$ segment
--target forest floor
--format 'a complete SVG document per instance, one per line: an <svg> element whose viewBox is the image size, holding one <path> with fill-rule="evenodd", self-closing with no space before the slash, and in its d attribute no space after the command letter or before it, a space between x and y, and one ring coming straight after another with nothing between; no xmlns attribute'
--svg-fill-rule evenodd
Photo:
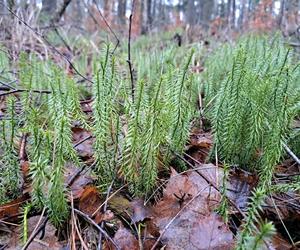
<svg viewBox="0 0 300 250"><path fill-rule="evenodd" d="M94 178L89 169L79 169L70 164L66 165L64 182L65 186L69 187L68 198L70 205L70 217L67 228L62 228L60 232L49 222L44 210L38 213L34 212L28 216L25 226L29 237L25 245L22 241L23 228L22 219L22 208L30 199L30 182L28 177L29 165L27 161L20 161L24 179L23 194L18 198L0 207L1 229L0 241L3 249L64 249L73 242L79 242L84 249L93 249L97 247L98 238L102 233L104 241L103 249L160 249L164 247L168 249L233 249L235 244L235 235L241 222L252 189L256 186L258 178L256 174L250 173L237 167L230 170L230 176L226 185L227 190L226 194L231 204L229 224L225 224L224 220L216 212L221 200L220 188L223 177L223 168L206 162L209 151L213 143L212 135L197 128L193 128L190 139L183 157L179 156L186 164L188 170L178 173L174 168L170 167L169 174L160 180L159 185L148 199L132 198L127 190L127 184L116 190L109 188L106 193L100 193L98 188L93 184ZM268 245L272 249L294 249L288 240L283 224L293 237L298 237L299 202L293 194L285 193L267 200L263 210L264 218L271 218L281 229L281 233L276 234ZM73 144L80 156L87 161L93 161L93 140L89 131L74 126L73 130ZM277 175L285 179L289 175L298 174L298 169L291 161L287 161L278 166ZM85 101L82 107L86 113L90 111L90 101ZM20 155L24 154L24 147L20 141Z"/></svg>

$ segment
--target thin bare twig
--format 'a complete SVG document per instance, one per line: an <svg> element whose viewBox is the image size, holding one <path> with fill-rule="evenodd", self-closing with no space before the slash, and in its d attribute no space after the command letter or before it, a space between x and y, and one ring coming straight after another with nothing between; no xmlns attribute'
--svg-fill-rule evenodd
<svg viewBox="0 0 300 250"><path fill-rule="evenodd" d="M23 247L22 250L26 250L35 238L41 231L46 225L47 221L48 222L49 218L50 217L46 216L41 223L41 220L44 214L45 210L44 208L43 211L37 224L34 230L30 236L26 243Z"/></svg>
<svg viewBox="0 0 300 250"><path fill-rule="evenodd" d="M131 12L129 19L129 25L128 42L128 57L127 61L129 68L130 77L131 83L131 90L132 102L134 102L135 88L133 73L134 70L132 65L131 58L131 36L132 18L133 16ZM133 6L132 8L132 13L133 11Z"/></svg>
<svg viewBox="0 0 300 250"><path fill-rule="evenodd" d="M115 38L117 42L115 46L113 52L112 50L112 54L114 54L116 50L119 45L120 41L118 37L107 21L105 17L103 15L100 9L99 8L98 3L97 5L96 0L93 1L96 6L96 7L98 11L98 12L103 20L105 24L108 28L111 33L112 33Z"/></svg>
<svg viewBox="0 0 300 250"><path fill-rule="evenodd" d="M4 96L17 93L24 92L30 92L43 94L43 93L47 94L51 94L52 92L53 91L45 90L36 90L20 89L15 89L2 93L0 93L0 97L3 96Z"/></svg>
<svg viewBox="0 0 300 250"><path fill-rule="evenodd" d="M86 141L94 137L91 135L90 135L84 138L78 142L73 146L75 148Z"/></svg>
<svg viewBox="0 0 300 250"><path fill-rule="evenodd" d="M270 197L274 206L275 209L280 221L284 228L289 238L289 239L294 247L295 247L295 244L292 237L291 236L286 226L281 217L280 212L279 212L276 204L274 200L272 194L271 197Z"/></svg>
<svg viewBox="0 0 300 250"><path fill-rule="evenodd" d="M292 151L283 141L282 144L287 153L300 165L300 160Z"/></svg>
<svg viewBox="0 0 300 250"><path fill-rule="evenodd" d="M112 198L119 192L129 184L126 184L124 185L117 190L109 196L106 200L107 203L111 198ZM93 212L92 217L96 215L96 214L105 204L105 202L103 203Z"/></svg>
<svg viewBox="0 0 300 250"><path fill-rule="evenodd" d="M84 7L87 9L88 13L89 14L96 25L99 25L98 21L96 19L90 10L89 6L88 5L85 1L83 1Z"/></svg>
<svg viewBox="0 0 300 250"><path fill-rule="evenodd" d="M54 30L57 35L63 43L69 52L72 53L73 56L73 51L72 49L67 42L62 36L59 32L58 28L55 27Z"/></svg>
<svg viewBox="0 0 300 250"><path fill-rule="evenodd" d="M107 210L108 199L114 182L114 180L113 180L108 188L106 198L104 204L103 212L104 214ZM101 250L102 248L102 233L101 231L99 235L98 246L98 250ZM104 225L104 221L102 221L100 226L103 230Z"/></svg>
<svg viewBox="0 0 300 250"><path fill-rule="evenodd" d="M71 216L72 232L72 240L73 248L71 249L76 249L75 240L75 235L73 231L75 230L79 238L83 249L88 250L88 248L83 239L79 231L76 221L75 212L74 214L74 209L73 194L71 190Z"/></svg>
<svg viewBox="0 0 300 250"><path fill-rule="evenodd" d="M60 7L59 8L54 15L50 22L51 23L54 25L54 24L58 23L66 10L68 6L71 2L73 0L64 0Z"/></svg>
<svg viewBox="0 0 300 250"><path fill-rule="evenodd" d="M0 89L2 90L4 90L8 91L10 89L15 89L16 91L16 88L10 85L13 83L17 82L17 80L12 80L14 81L11 81L7 83L6 83L2 81L0 81L0 84L5 86L8 88L4 89Z"/></svg>
<svg viewBox="0 0 300 250"><path fill-rule="evenodd" d="M106 231L105 231L93 220L86 214L79 210L74 208L74 212L78 214L82 217L88 222L98 229L107 239L109 239L116 248L116 249L120 250L120 248L114 240L108 235Z"/></svg>
<svg viewBox="0 0 300 250"><path fill-rule="evenodd" d="M2 4L4 7L6 9L15 17L31 31L43 40L49 48L63 58L76 73L81 77L87 81L93 84L93 82L89 79L80 73L68 57L66 57L63 53L58 50L48 41L44 35L39 33L26 22L22 19L14 12L4 4L2 2Z"/></svg>

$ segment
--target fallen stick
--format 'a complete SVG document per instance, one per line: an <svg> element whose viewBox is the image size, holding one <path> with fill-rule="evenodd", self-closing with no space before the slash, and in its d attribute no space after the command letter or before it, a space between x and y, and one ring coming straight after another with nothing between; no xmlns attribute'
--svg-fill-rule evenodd
<svg viewBox="0 0 300 250"><path fill-rule="evenodd" d="M291 150L283 141L282 144L287 153L300 165L300 160Z"/></svg>
<svg viewBox="0 0 300 250"><path fill-rule="evenodd" d="M48 223L49 217L47 217L49 216L45 217L43 221L41 223L39 227L37 228L36 229L30 236L28 240L22 249L22 250L26 250L35 238L41 231L46 225L47 221Z"/></svg>
<svg viewBox="0 0 300 250"><path fill-rule="evenodd" d="M117 244L99 225L86 214L79 210L74 208L74 212L81 216L82 217L88 222L98 229L107 239L109 239L116 248L116 249L121 250L119 246Z"/></svg>

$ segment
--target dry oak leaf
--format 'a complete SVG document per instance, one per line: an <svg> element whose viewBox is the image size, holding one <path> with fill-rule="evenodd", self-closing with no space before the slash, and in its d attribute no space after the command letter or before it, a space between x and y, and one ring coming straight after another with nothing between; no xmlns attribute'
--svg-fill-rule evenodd
<svg viewBox="0 0 300 250"><path fill-rule="evenodd" d="M87 186L84 190L79 200L79 209L90 216L94 215L93 214L99 207L103 202L99 193L96 187L91 186Z"/></svg>
<svg viewBox="0 0 300 250"><path fill-rule="evenodd" d="M92 138L89 139L81 143L77 146L76 145L76 150L79 156L84 159L88 159L92 157L94 152L93 145L94 139ZM76 127L73 127L72 129L72 133L74 145L75 145L93 134L92 133L84 129Z"/></svg>
<svg viewBox="0 0 300 250"><path fill-rule="evenodd" d="M72 192L73 199L77 199L81 197L82 196L84 191L85 191L85 187L86 187L94 181L94 179L87 173L85 174L81 174L75 178L72 182L70 187L69 187ZM64 175L64 177L66 185L68 185L74 176L76 176L77 172L81 170L80 169L71 164L67 164L65 168L66 168ZM71 198L70 196L69 199Z"/></svg>
<svg viewBox="0 0 300 250"><path fill-rule="evenodd" d="M210 186L204 178L194 171L186 174L179 175L173 169L170 179L164 191L163 198L153 209L154 218L153 222L159 227L161 234L170 221L176 216L175 220L169 226L162 236L161 241L163 245L166 245L166 249L187 249L191 250L218 249L232 249L234 242L232 233L219 215L212 211L219 205L220 195L218 191ZM204 170L202 172L208 179L212 179L217 172L216 180L219 173L213 164L202 164ZM183 209L183 205L198 194L199 196Z"/></svg>
<svg viewBox="0 0 300 250"><path fill-rule="evenodd" d="M20 213L20 209L24 204L30 198L28 193L26 193L12 201L7 203L0 206L0 220L8 218L11 222L14 219L18 219L14 217L18 216Z"/></svg>
<svg viewBox="0 0 300 250"><path fill-rule="evenodd" d="M139 245L138 241L130 231L124 227L120 227L117 231L114 237L114 239L118 246L123 250L139 250Z"/></svg>

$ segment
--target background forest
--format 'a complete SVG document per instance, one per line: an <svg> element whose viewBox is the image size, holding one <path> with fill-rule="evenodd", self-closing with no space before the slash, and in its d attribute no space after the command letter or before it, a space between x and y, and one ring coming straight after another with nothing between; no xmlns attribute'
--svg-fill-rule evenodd
<svg viewBox="0 0 300 250"><path fill-rule="evenodd" d="M300 202L299 198L300 132L299 50L300 44L300 0L172 0L0 0L0 249L229 249L298 249L300 245Z"/></svg>

